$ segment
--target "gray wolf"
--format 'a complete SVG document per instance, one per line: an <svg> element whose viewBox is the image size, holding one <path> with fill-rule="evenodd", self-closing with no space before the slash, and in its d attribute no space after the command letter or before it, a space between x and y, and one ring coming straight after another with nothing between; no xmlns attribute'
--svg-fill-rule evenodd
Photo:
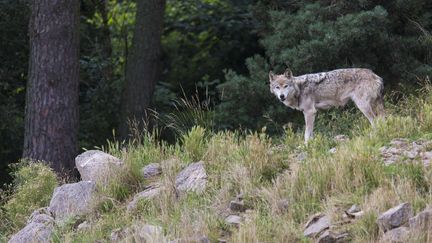
<svg viewBox="0 0 432 243"><path fill-rule="evenodd" d="M313 135L313 129L316 113L318 109L327 109L331 107L340 107L345 105L351 99L358 108L366 117L372 125L376 117L384 115L383 94L383 79L368 69L358 68L350 68L346 69L338 69L333 71L310 74L294 77L291 70L287 69L284 74L276 75L271 70L269 74L270 86L270 90L282 103L291 108L302 111L304 115L306 128L304 137L306 143Z"/></svg>

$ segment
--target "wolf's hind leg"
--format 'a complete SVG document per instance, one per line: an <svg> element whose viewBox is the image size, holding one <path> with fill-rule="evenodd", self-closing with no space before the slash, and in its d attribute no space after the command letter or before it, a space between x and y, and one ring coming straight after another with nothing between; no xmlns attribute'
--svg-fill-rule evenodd
<svg viewBox="0 0 432 243"><path fill-rule="evenodd" d="M384 102L382 98L378 98L374 103L374 111L377 116L380 117L384 118L385 116Z"/></svg>
<svg viewBox="0 0 432 243"><path fill-rule="evenodd" d="M353 100L356 105L359 109L366 117L368 119L372 126L374 125L373 122L376 117L376 114L372 108L371 102L365 101L366 100L356 99L354 98Z"/></svg>

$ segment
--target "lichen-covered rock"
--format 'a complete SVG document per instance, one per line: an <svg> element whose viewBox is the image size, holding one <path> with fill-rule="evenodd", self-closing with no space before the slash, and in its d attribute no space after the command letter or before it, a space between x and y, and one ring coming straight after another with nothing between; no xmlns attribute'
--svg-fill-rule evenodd
<svg viewBox="0 0 432 243"><path fill-rule="evenodd" d="M146 165L142 170L142 174L145 179L148 179L156 176L161 174L161 168L159 164L157 163L153 163Z"/></svg>
<svg viewBox="0 0 432 243"><path fill-rule="evenodd" d="M143 191L136 194L131 202L127 205L127 209L128 211L132 211L136 209L137 206L139 201L143 199L150 199L156 196L161 192L163 188L160 184L156 183L153 183L146 187Z"/></svg>
<svg viewBox="0 0 432 243"><path fill-rule="evenodd" d="M417 214L416 216L409 219L409 226L411 230L420 231L427 231L432 230L432 209L429 208Z"/></svg>
<svg viewBox="0 0 432 243"><path fill-rule="evenodd" d="M347 234L349 233L337 233L330 230L326 230L326 231L322 233L316 242L319 243L337 243L348 242L349 235Z"/></svg>
<svg viewBox="0 0 432 243"><path fill-rule="evenodd" d="M386 166L397 162L411 162L420 161L426 166L430 165L432 158L432 151L430 151L430 146L432 143L432 141L426 140L419 140L411 142L406 139L398 138L391 141L389 146L385 146L380 148L380 152Z"/></svg>
<svg viewBox="0 0 432 243"><path fill-rule="evenodd" d="M380 242L397 243L403 243L408 241L410 232L409 229L406 227L399 227L394 229L393 229L386 232L383 236Z"/></svg>
<svg viewBox="0 0 432 243"><path fill-rule="evenodd" d="M145 224L147 225L137 225L133 226L134 232L134 238L139 242L166 242L166 240L161 227L152 225L149 225Z"/></svg>
<svg viewBox="0 0 432 243"><path fill-rule="evenodd" d="M191 191L201 193L205 190L207 181L207 174L204 166L204 162L200 161L201 162L192 163L189 165L178 174L176 178L175 184L178 191Z"/></svg>
<svg viewBox="0 0 432 243"><path fill-rule="evenodd" d="M231 211L240 212L244 212L246 209L244 202L239 200L232 200L229 205L229 207Z"/></svg>
<svg viewBox="0 0 432 243"><path fill-rule="evenodd" d="M8 242L11 243L30 243L37 242L39 243L50 242L52 232L54 228L54 220L49 213L45 208L34 211L28 221L26 226L14 235L11 238Z"/></svg>
<svg viewBox="0 0 432 243"><path fill-rule="evenodd" d="M242 220L242 217L241 217L237 215L229 215L226 219L225 217L225 222L230 225L233 225L238 227L240 224Z"/></svg>
<svg viewBox="0 0 432 243"><path fill-rule="evenodd" d="M87 221L85 221L83 222L79 224L78 223L77 229L78 231L82 231L87 230L91 228L91 224Z"/></svg>
<svg viewBox="0 0 432 243"><path fill-rule="evenodd" d="M89 181L82 181L77 183L65 184L59 187L55 188L53 195L48 208L49 212L53 215L56 221L61 221L69 217L72 217L80 215L84 215L92 212L95 205L95 201L97 198L95 197L96 187L95 182Z"/></svg>
<svg viewBox="0 0 432 243"><path fill-rule="evenodd" d="M377 223L382 231L386 232L387 231L401 226L408 222L409 218L413 217L413 210L410 204L408 203L404 203L390 209L379 216L377 220Z"/></svg>
<svg viewBox="0 0 432 243"><path fill-rule="evenodd" d="M310 220L306 223L304 232L304 236L307 237L316 237L320 233L327 229L331 226L331 221L329 216L321 214L317 214L313 216L312 216Z"/></svg>
<svg viewBox="0 0 432 243"><path fill-rule="evenodd" d="M121 160L111 155L101 151L95 150L89 150L77 156L75 160L76 167L80 173L82 181L93 181L99 183L106 184L112 177L116 173L120 170L123 164Z"/></svg>

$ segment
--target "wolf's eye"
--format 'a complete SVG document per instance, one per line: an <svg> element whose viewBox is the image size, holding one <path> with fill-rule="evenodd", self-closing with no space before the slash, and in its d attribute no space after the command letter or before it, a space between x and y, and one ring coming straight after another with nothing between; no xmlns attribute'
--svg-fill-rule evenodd
<svg viewBox="0 0 432 243"><path fill-rule="evenodd" d="M287 88L288 86L289 85L284 85L284 88Z"/></svg>
<svg viewBox="0 0 432 243"><path fill-rule="evenodd" d="M276 89L280 89L280 87L278 86L276 86Z"/></svg>

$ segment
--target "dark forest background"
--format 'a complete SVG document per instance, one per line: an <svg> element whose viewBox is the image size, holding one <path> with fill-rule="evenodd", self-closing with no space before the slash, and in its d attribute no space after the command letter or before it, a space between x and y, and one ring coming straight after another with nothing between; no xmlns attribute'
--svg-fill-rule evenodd
<svg viewBox="0 0 432 243"><path fill-rule="evenodd" d="M167 0L161 17L162 29L160 44L160 54L150 68L154 74L155 84L125 96L133 100L141 99L150 101L144 120L148 126L162 128L161 139L173 141L177 131L187 129L197 124L216 130L225 129L261 129L265 126L269 134L277 134L286 123L301 127L303 123L300 115L281 106L268 91L267 76L270 69L280 72L289 66L296 75L348 67L362 67L371 69L385 80L386 94L410 92L422 80L427 80L432 72L432 2L428 0L324 0L317 1L297 0L189 0L179 1ZM139 14L147 11L144 1L120 0L81 0L79 7L79 66L79 149L102 146L110 139L127 139L118 132L125 123L125 110L129 109L124 98L125 82L133 67L126 67L130 59L139 71L141 58L134 51L133 40L139 37L135 30ZM29 72L31 3L26 0L0 0L0 168L2 181L7 181L7 169L9 164L18 161L23 155L26 95ZM143 28L158 24L156 18L143 18ZM149 53L153 48L144 46Z"/></svg>

